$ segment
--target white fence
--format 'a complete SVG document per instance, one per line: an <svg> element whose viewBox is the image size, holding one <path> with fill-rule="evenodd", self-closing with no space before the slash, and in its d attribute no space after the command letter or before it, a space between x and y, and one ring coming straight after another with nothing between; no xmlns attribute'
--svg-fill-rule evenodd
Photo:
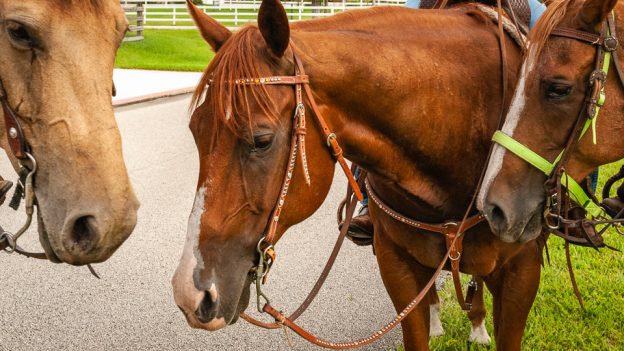
<svg viewBox="0 0 624 351"><path fill-rule="evenodd" d="M120 2L125 5L132 4L143 4L143 28L171 29L194 29L193 21L189 14L184 0L125 0ZM330 2L323 6L313 5L311 1L307 0L302 2L286 1L282 2L290 20L295 21L330 16L349 9L384 5L403 6L406 0L373 0L369 1L363 0L352 1ZM233 30L256 20L261 0L205 0L199 7L207 14L214 18L227 27Z"/></svg>

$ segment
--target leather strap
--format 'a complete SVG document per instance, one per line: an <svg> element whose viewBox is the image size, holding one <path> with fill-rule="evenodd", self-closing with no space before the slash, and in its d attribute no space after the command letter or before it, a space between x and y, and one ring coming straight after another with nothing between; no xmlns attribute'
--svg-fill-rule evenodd
<svg viewBox="0 0 624 351"><path fill-rule="evenodd" d="M239 85L245 85L249 86L254 85L290 85L305 84L309 84L309 79L307 75L303 74L299 74L295 76L275 76L259 78L247 78L235 80L235 83Z"/></svg>
<svg viewBox="0 0 624 351"><path fill-rule="evenodd" d="M369 198L384 212L396 220L415 228L441 234L445 236L445 241L451 263L451 271L455 290L458 302L463 310L471 310L471 297L469 302L463 295L463 291L460 278L460 262L463 250L463 243L464 233L475 226L484 221L484 217L481 213L466 218L460 222L448 221L444 223L436 224L427 223L410 218L394 210L382 200L381 200L368 181L365 182L366 188Z"/></svg>
<svg viewBox="0 0 624 351"><path fill-rule="evenodd" d="M343 151L338 142L335 134L331 130L322 115L317 105L309 84L304 84L303 86L309 103L324 134L327 141L327 145L332 149L332 153L340 165L347 177L349 184L353 188L355 196L361 201L363 200L363 196L352 173L349 169L349 167L343 155ZM305 71L301 60L295 52L296 50L294 44L290 43L293 50L294 59L300 75L305 75Z"/></svg>
<svg viewBox="0 0 624 351"><path fill-rule="evenodd" d="M343 225L337 238L332 251L319 277L313 287L299 307L287 318L293 322L306 311L309 306L315 299L326 280L336 260L348 231L356 207L359 201L354 195L352 188L348 186L347 193L348 204ZM267 329L276 329L282 326L277 323L268 323L260 321L250 316L245 313L241 313L241 318L254 325ZM365 172L361 173L359 186L363 185L363 179L365 179ZM352 166L351 172L355 172L355 166Z"/></svg>
<svg viewBox="0 0 624 351"><path fill-rule="evenodd" d="M444 257L431 278L425 286L409 304L391 321L377 331L373 333L369 336L355 341L345 342L332 342L321 339L315 336L298 325L293 321L288 318L281 312L277 310L267 303L263 306L263 311L275 318L277 324L282 325L289 328L309 342L322 347L330 349L349 349L358 348L369 344L381 338L393 329L415 309L427 295L429 291L434 285L436 281L447 262L451 251L448 249ZM451 246L455 245L454 241Z"/></svg>
<svg viewBox="0 0 624 351"><path fill-rule="evenodd" d="M295 108L289 161L286 173L277 202L274 209L263 240L269 245L273 243L280 217L288 192L296 164L297 152L301 157L303 170L307 185L311 183L306 158L305 137L306 133L305 110L302 91L304 89L310 105L327 141L327 146L331 148L332 154L340 165L348 180L349 184L358 200L362 202L363 196L359 186L343 155L343 151L338 142L335 134L330 129L324 119L317 105L309 85L309 79L305 72L302 62L295 52L294 45L291 41L295 66L295 76L276 76L256 78L244 78L235 80L235 84L248 86L255 85L293 85L295 89L296 106Z"/></svg>
<svg viewBox="0 0 624 351"><path fill-rule="evenodd" d="M588 43L594 45L602 46L604 42L604 37L600 35L579 30L570 28L559 27L561 28L556 28L551 32L551 36L564 37L574 39Z"/></svg>
<svg viewBox="0 0 624 351"><path fill-rule="evenodd" d="M0 95L0 102L2 106L5 125L5 129L7 140L13 154L19 159L27 159L26 154L28 150L27 148L26 139L20 124L15 114L9 104L5 95Z"/></svg>
<svg viewBox="0 0 624 351"><path fill-rule="evenodd" d="M368 195L380 209L393 218L403 223L418 229L420 229L437 233L447 236L459 232L464 232L472 228L483 221L484 217L481 213L470 217L465 221L460 231L458 222L452 221L441 223L432 224L416 220L403 215L397 211L394 210L382 200L380 198L367 180L365 184Z"/></svg>

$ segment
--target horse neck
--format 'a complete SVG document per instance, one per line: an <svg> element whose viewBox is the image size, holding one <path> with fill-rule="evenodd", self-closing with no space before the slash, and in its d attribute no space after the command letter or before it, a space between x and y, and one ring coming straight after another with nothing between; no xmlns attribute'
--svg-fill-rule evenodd
<svg viewBox="0 0 624 351"><path fill-rule="evenodd" d="M409 11L411 16L402 17L403 25L377 25L365 30L312 32L294 32L293 37L302 57L321 111L336 134L348 158L384 180L415 196L432 207L450 213L465 207L476 186L489 146L489 139L496 127L501 109L499 44L495 35L495 25L487 26L459 11L435 12L436 18L424 11ZM520 51L508 40L509 60L508 64L509 86L507 99L510 99L520 61Z"/></svg>

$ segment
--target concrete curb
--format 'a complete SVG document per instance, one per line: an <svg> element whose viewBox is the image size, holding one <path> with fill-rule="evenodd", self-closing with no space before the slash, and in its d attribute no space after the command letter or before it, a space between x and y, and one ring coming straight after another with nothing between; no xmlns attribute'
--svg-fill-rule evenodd
<svg viewBox="0 0 624 351"><path fill-rule="evenodd" d="M113 107L119 107L132 105L160 99L193 93L196 87L188 87L179 89L171 90L150 94L113 101Z"/></svg>

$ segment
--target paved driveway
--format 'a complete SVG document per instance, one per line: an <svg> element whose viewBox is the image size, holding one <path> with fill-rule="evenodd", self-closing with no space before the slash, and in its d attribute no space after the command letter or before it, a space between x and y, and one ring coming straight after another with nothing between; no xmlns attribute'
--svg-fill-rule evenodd
<svg viewBox="0 0 624 351"><path fill-rule="evenodd" d="M142 204L135 233L108 262L95 266L103 280L93 279L86 268L51 264L0 253L0 350L289 350L289 345L282 331L266 331L254 328L242 321L221 331L211 333L190 329L173 301L170 281L182 250L188 216L193 200L197 174L197 159L195 147L187 125L189 96L185 96L116 110L123 137L125 156L135 190ZM321 336L337 341L366 335L391 319L394 312L380 279L375 260L369 248L358 248L348 241L318 299L299 322ZM337 234L334 213L345 186L344 178L337 173L335 185L323 207L310 219L290 230L278 247L279 260L272 273L267 292L278 308L291 312L304 297L320 272ZM391 350L400 340L400 331L395 331L366 350ZM0 221L12 230L20 217L6 207L0 208ZM38 247L35 232L31 230L22 244L32 250ZM291 334L295 350L316 350ZM0 175L13 175L4 157L0 157Z"/></svg>

